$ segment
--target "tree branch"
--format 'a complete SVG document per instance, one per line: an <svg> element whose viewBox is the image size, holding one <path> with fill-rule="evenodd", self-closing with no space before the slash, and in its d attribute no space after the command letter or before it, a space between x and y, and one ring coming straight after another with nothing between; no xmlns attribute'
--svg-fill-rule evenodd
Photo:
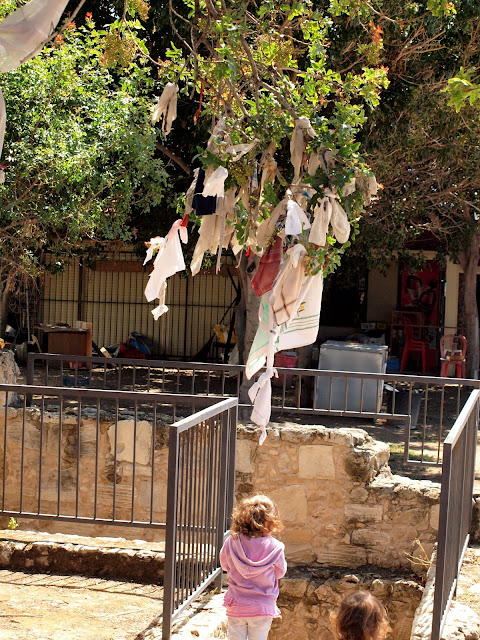
<svg viewBox="0 0 480 640"><path fill-rule="evenodd" d="M163 145L157 141L156 146L159 151L168 157L178 165L188 176L192 171L189 165L188 165L180 158L173 152Z"/></svg>

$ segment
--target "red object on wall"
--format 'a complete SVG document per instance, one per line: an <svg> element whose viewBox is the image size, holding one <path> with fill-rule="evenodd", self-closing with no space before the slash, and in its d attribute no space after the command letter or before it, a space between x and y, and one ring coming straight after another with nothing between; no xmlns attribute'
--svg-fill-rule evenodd
<svg viewBox="0 0 480 640"><path fill-rule="evenodd" d="M412 273L405 267L402 273L401 278L400 305L401 310L418 312L422 314L423 320L420 324L435 327L439 324L440 269L437 261L427 261L425 269ZM427 368L435 368L437 361L437 330L425 328L422 331L423 338L427 343Z"/></svg>
<svg viewBox="0 0 480 640"><path fill-rule="evenodd" d="M440 271L438 263L434 261L427 261L425 270L410 273L407 267L402 271L400 306L402 310L408 310L422 312L425 318L424 324L438 326L439 301L440 287Z"/></svg>

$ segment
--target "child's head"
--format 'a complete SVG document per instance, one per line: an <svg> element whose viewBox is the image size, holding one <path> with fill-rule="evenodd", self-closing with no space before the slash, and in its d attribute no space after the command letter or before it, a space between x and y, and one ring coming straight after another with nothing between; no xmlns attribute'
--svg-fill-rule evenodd
<svg viewBox="0 0 480 640"><path fill-rule="evenodd" d="M279 531L283 528L277 508L271 499L264 495L256 495L242 500L233 510L231 532L235 534L243 533L246 537L262 537Z"/></svg>
<svg viewBox="0 0 480 640"><path fill-rule="evenodd" d="M381 640L385 635L389 629L388 620L385 608L379 600L372 594L364 591L357 591L346 597L341 603L335 620L336 624L337 640Z"/></svg>

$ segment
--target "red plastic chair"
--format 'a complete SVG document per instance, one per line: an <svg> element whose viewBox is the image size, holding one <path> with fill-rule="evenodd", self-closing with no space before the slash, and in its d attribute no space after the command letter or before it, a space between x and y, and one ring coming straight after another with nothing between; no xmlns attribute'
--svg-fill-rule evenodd
<svg viewBox="0 0 480 640"><path fill-rule="evenodd" d="M405 335L405 344L401 360L400 371L405 371L411 353L421 353L422 368L422 372L425 373L427 369L426 361L427 361L427 342L416 335L414 327L409 324L405 323L403 327Z"/></svg>
<svg viewBox="0 0 480 640"><path fill-rule="evenodd" d="M459 378L466 378L466 362L467 340L463 335L458 335L448 334L443 336L440 341L440 354L441 368L440 377L447 377L448 373L448 367L451 365L456 367L456 376Z"/></svg>

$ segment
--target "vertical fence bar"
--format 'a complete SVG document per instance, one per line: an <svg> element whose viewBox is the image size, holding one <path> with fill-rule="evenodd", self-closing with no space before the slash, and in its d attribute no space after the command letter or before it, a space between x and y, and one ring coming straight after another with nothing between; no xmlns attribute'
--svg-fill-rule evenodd
<svg viewBox="0 0 480 640"><path fill-rule="evenodd" d="M26 419L26 403L27 399L25 394L23 400L22 423L21 449L21 453L20 484L20 512L23 512L24 482L24 472L25 450L25 441Z"/></svg>
<svg viewBox="0 0 480 640"><path fill-rule="evenodd" d="M43 447L44 425L44 397L42 394L41 401L40 429L39 452L39 461L38 484L38 497L37 510L40 515L41 512L41 503L42 481L42 461Z"/></svg>
<svg viewBox="0 0 480 640"><path fill-rule="evenodd" d="M132 478L131 507L131 522L134 522L135 518L134 516L135 506L135 492L136 472L137 450L137 437L138 415L138 404L136 399L134 405L134 418L133 441L133 458L132 465L133 463Z"/></svg>
<svg viewBox="0 0 480 640"><path fill-rule="evenodd" d="M8 415L8 411L9 395L8 390L5 394L4 420L4 424L3 463L2 493L2 510L5 511L5 503L6 481L6 472L7 450L7 435Z"/></svg>
<svg viewBox="0 0 480 640"><path fill-rule="evenodd" d="M80 464L81 442L81 399L79 395L77 409L78 413L77 418L77 435L76 476L75 499L75 517L78 517L79 511L79 502L80 480Z"/></svg>
<svg viewBox="0 0 480 640"><path fill-rule="evenodd" d="M215 553L215 563L219 565L219 554L222 546L225 533L226 523L227 489L228 484L227 469L227 464L220 464L219 471L219 494L217 498L217 531ZM219 417L220 421L220 460L228 461L228 453L229 449L228 442L228 432L229 428L227 412L223 412ZM222 574L221 572L216 582L217 589L221 589L222 585Z"/></svg>
<svg viewBox="0 0 480 640"><path fill-rule="evenodd" d="M176 558L177 502L178 496L179 434L176 427L171 426L169 430L169 440L167 494L166 528L165 549L164 591L163 602L162 640L170 640L172 623L174 588L175 588Z"/></svg>
<svg viewBox="0 0 480 640"><path fill-rule="evenodd" d="M61 505L61 473L62 465L61 461L62 455L62 442L63 420L63 395L60 399L59 416L59 424L58 447L58 470L57 477L57 515L60 515Z"/></svg>
<svg viewBox="0 0 480 640"><path fill-rule="evenodd" d="M94 518L97 518L98 492L98 477L99 449L100 427L100 401L97 397L96 408L96 417L95 440L95 479L94 502Z"/></svg>

